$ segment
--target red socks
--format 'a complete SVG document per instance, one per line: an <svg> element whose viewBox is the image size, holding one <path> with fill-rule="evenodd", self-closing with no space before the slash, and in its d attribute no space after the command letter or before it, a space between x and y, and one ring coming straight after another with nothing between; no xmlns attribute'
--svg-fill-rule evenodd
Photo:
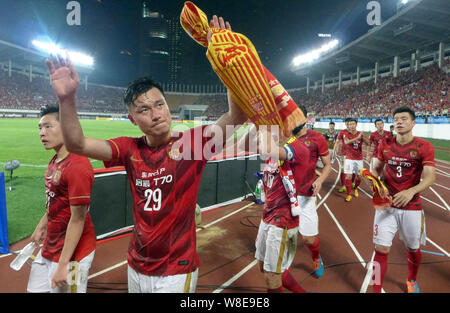
<svg viewBox="0 0 450 313"><path fill-rule="evenodd" d="M344 186L345 186L345 184L346 174L342 172L341 171L340 179L341 185Z"/></svg>
<svg viewBox="0 0 450 313"><path fill-rule="evenodd" d="M409 281L416 281L417 277L418 270L420 265L422 256L419 248L416 252L408 252L408 258L407 256L408 263L408 267L409 271L408 278Z"/></svg>
<svg viewBox="0 0 450 313"><path fill-rule="evenodd" d="M294 293L306 293L306 292L298 283L295 279L290 272L290 269L287 270L282 273L282 286Z"/></svg>
<svg viewBox="0 0 450 313"><path fill-rule="evenodd" d="M320 256L320 243L318 237L315 237L315 240L313 244L311 245L307 245L308 249L312 252L311 253L313 260L318 259Z"/></svg>
<svg viewBox="0 0 450 313"><path fill-rule="evenodd" d="M351 195L352 189L352 180L350 179L345 179L345 185L347 190L346 190L348 195Z"/></svg>
<svg viewBox="0 0 450 313"><path fill-rule="evenodd" d="M267 289L267 292L270 293L283 293L283 285L280 286L280 287L273 289Z"/></svg>
<svg viewBox="0 0 450 313"><path fill-rule="evenodd" d="M355 190L358 188L362 180L360 179L362 178L357 178L359 177L355 178Z"/></svg>
<svg viewBox="0 0 450 313"><path fill-rule="evenodd" d="M388 254L386 253L382 253L378 251L375 250L375 254L374 261L372 281L373 283L373 293L381 293L381 291L385 275L387 271L387 266ZM378 265L374 262L378 262L379 267Z"/></svg>

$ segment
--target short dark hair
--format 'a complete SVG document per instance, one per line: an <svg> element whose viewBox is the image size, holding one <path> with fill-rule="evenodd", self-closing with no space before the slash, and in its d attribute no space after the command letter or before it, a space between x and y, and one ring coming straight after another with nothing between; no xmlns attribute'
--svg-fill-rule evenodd
<svg viewBox="0 0 450 313"><path fill-rule="evenodd" d="M357 119L353 118L349 118L348 122L350 123L351 122L355 122L357 124L358 123Z"/></svg>
<svg viewBox="0 0 450 313"><path fill-rule="evenodd" d="M42 117L48 114L51 114L56 113L57 118L59 121L59 105L57 104L49 104L42 106L40 109L40 117Z"/></svg>
<svg viewBox="0 0 450 313"><path fill-rule="evenodd" d="M329 121L329 125L335 125L335 122L331 121L330 123Z"/></svg>
<svg viewBox="0 0 450 313"><path fill-rule="evenodd" d="M415 120L416 116L415 117L415 112L410 108L406 106L402 106L394 110L393 115L394 118L396 114L401 113L409 113L410 117L411 115L412 120Z"/></svg>
<svg viewBox="0 0 450 313"><path fill-rule="evenodd" d="M307 117L307 113L308 113L307 109L303 104L299 104L298 106L303 113L305 117Z"/></svg>
<svg viewBox="0 0 450 313"><path fill-rule="evenodd" d="M307 123L304 123L300 125L293 129L292 132L294 136L298 134L306 124Z"/></svg>
<svg viewBox="0 0 450 313"><path fill-rule="evenodd" d="M353 119L349 117L345 119L344 122L345 123L351 122L349 121Z"/></svg>
<svg viewBox="0 0 450 313"><path fill-rule="evenodd" d="M374 124L376 125L377 122L382 121L380 122L384 123L383 120L378 118L378 119L375 120Z"/></svg>
<svg viewBox="0 0 450 313"><path fill-rule="evenodd" d="M304 123L296 127L292 130L292 132L294 136L298 134L306 124L307 123ZM299 108L303 113L306 118L307 116L307 110L305 106L301 104L298 105Z"/></svg>
<svg viewBox="0 0 450 313"><path fill-rule="evenodd" d="M394 125L390 125L390 129L391 129L396 127Z"/></svg>
<svg viewBox="0 0 450 313"><path fill-rule="evenodd" d="M135 80L129 84L123 96L123 100L125 105L129 109L130 107L139 96L145 93L149 90L153 88L157 88L164 96L163 88L155 81L149 77L142 77Z"/></svg>

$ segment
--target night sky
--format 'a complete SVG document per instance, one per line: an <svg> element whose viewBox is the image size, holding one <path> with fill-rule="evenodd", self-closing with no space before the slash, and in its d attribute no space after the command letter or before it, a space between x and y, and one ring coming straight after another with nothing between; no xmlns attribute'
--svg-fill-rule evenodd
<svg viewBox="0 0 450 313"><path fill-rule="evenodd" d="M90 81L107 84L124 86L131 80L137 77L139 34L139 21L141 14L141 0L79 0L81 7L81 26L67 26L66 17L69 12L65 7L69 1L63 0L0 0L0 39L28 47L33 39L45 35L62 46L89 54L95 57L96 69L90 76ZM222 16L231 23L233 30L247 36L254 44L264 65L288 88L296 87L296 76L290 71L293 58L297 55L319 47L326 40L318 37L317 33L330 33L345 45L367 32L371 28L366 22L368 0L283 0L279 1L253 0L198 0L193 2L211 18L213 14ZM185 62L194 62L196 70L181 77L182 82L188 82L192 84L219 82L205 57L205 49L196 43L184 33L183 48L187 57ZM179 17L184 1L172 0L155 0L155 6L159 6L169 16ZM379 0L383 22L395 13L396 0ZM131 51L132 55L120 55L121 50ZM157 73L152 73L153 77L157 79Z"/></svg>

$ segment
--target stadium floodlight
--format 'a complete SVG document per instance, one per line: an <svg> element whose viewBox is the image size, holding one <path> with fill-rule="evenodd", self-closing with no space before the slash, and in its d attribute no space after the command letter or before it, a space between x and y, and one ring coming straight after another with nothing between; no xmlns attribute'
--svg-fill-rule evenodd
<svg viewBox="0 0 450 313"><path fill-rule="evenodd" d="M90 56L78 52L66 50L53 43L49 42L44 42L36 40L33 40L32 43L36 48L42 51L47 53L57 55L55 54L60 54L64 56L68 56L72 62L72 63L84 66L92 67L94 63L94 59Z"/></svg>
<svg viewBox="0 0 450 313"><path fill-rule="evenodd" d="M339 40L336 39L329 42L318 49L312 50L311 52L301 55L298 56L293 59L293 63L295 66L299 66L300 64L307 63L311 63L322 55L328 52L334 48L339 44Z"/></svg>

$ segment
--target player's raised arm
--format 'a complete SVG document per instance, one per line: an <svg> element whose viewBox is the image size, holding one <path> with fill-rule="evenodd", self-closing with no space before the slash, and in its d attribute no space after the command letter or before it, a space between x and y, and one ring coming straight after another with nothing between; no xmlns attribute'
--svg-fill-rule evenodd
<svg viewBox="0 0 450 313"><path fill-rule="evenodd" d="M89 138L84 136L77 114L76 103L76 94L79 84L79 77L77 72L69 59L60 56L56 56L46 60L46 62L50 75L51 84L60 104L60 118L63 137L65 145L68 151L96 159L107 161L111 160L112 156L112 151L109 145L106 141L93 138Z"/></svg>

